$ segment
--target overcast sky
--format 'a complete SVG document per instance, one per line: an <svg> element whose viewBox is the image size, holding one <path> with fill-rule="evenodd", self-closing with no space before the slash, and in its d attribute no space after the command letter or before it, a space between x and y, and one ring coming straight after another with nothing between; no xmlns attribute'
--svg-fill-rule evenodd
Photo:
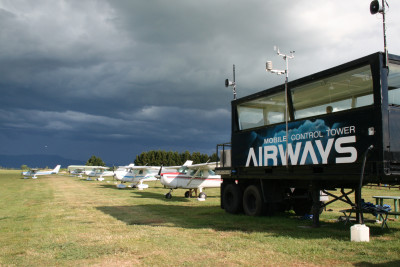
<svg viewBox="0 0 400 267"><path fill-rule="evenodd" d="M108 0L25 0L0 0L0 154L18 155L25 154L52 154L85 161L92 155L100 156L108 165L130 163L141 152L150 150L195 151L210 154L214 153L216 144L230 141L230 102L233 97L231 88L224 88L224 78L232 78L232 64L236 65L237 92L240 97L283 83L284 77L265 73L265 61L272 60L275 68L284 68L284 61L272 50L276 44L284 54L295 49L295 58L289 62L289 79L293 80L372 53L383 50L382 16L369 14L369 0L336 1L289 0L285 1L259 0L234 1L222 0ZM390 53L400 54L400 1L388 0L387 25L388 48Z"/></svg>

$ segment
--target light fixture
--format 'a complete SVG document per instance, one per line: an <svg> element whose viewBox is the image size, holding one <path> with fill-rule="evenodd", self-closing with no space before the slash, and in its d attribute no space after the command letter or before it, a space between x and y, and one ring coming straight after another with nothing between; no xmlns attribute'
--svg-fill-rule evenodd
<svg viewBox="0 0 400 267"><path fill-rule="evenodd" d="M370 3L370 13L373 15L379 12L379 13L383 13L383 4L382 6L380 5L378 0L375 0Z"/></svg>
<svg viewBox="0 0 400 267"><path fill-rule="evenodd" d="M370 12L373 16L374 15L378 13L382 14L383 20L383 28L384 46L385 60L384 65L387 69L388 67L388 52L386 38L386 33L385 10L385 3L388 8L389 8L389 6L386 0L382 0L382 4L380 4L378 0L373 0L370 4Z"/></svg>
<svg viewBox="0 0 400 267"><path fill-rule="evenodd" d="M232 86L233 88L234 101L235 99L236 101L236 89L235 74L235 66L233 63L233 81L231 81L228 79L225 80L225 87L227 87Z"/></svg>

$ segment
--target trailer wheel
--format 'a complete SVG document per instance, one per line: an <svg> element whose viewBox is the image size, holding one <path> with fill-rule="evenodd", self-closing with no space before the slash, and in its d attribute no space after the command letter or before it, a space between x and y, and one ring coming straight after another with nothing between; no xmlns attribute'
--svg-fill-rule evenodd
<svg viewBox="0 0 400 267"><path fill-rule="evenodd" d="M260 216L263 214L264 208L264 204L262 196L258 187L254 185L249 185L244 192L243 197L243 208L246 215L253 216Z"/></svg>
<svg viewBox="0 0 400 267"><path fill-rule="evenodd" d="M230 184L226 185L223 191L222 196L225 211L229 213L235 214L241 212L242 208L242 195L240 187L236 184Z"/></svg>

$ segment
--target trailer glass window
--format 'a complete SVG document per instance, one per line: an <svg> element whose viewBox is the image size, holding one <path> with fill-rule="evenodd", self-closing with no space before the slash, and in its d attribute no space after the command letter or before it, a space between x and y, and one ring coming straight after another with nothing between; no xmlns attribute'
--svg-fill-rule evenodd
<svg viewBox="0 0 400 267"><path fill-rule="evenodd" d="M389 93L388 91L389 97L389 105L400 105L400 65L391 63L390 62L389 67L388 85Z"/></svg>
<svg viewBox="0 0 400 267"><path fill-rule="evenodd" d="M260 98L238 105L237 109L238 113L239 121L239 129L242 130L258 127L266 125L284 122L285 118L284 116L285 112L285 97L284 92L274 94Z"/></svg>
<svg viewBox="0 0 400 267"><path fill-rule="evenodd" d="M330 113L373 104L373 87L371 70L369 65L326 78L291 89L295 118L298 119Z"/></svg>

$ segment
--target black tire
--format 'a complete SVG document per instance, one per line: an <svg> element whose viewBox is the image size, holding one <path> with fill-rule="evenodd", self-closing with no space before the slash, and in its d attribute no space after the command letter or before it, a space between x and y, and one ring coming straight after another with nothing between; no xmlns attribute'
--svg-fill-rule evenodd
<svg viewBox="0 0 400 267"><path fill-rule="evenodd" d="M187 198L188 198L192 197L190 196L190 192L188 191L186 191L184 195L186 199Z"/></svg>
<svg viewBox="0 0 400 267"><path fill-rule="evenodd" d="M171 199L172 198L172 194L170 193L168 193L164 196L168 199Z"/></svg>
<svg viewBox="0 0 400 267"><path fill-rule="evenodd" d="M260 190L257 186L253 185L249 185L244 192L243 197L243 208L246 215L253 216L259 216L263 215L264 209L264 202Z"/></svg>
<svg viewBox="0 0 400 267"><path fill-rule="evenodd" d="M232 214L236 214L241 212L242 210L242 193L240 187L236 184L231 183L233 184L227 184L224 188L222 194L222 198L225 211Z"/></svg>

